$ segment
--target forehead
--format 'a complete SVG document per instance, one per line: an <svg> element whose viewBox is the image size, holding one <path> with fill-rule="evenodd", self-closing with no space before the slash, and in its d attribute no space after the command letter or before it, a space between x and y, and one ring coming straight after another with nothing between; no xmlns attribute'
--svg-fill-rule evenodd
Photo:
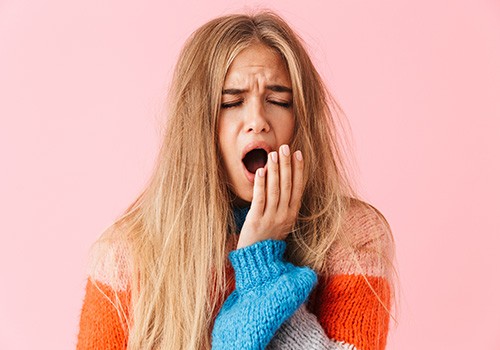
<svg viewBox="0 0 500 350"><path fill-rule="evenodd" d="M225 81L225 85L240 84L250 83L252 79L265 79L268 83L283 84L290 87L290 79L288 71L284 62L280 55L274 50L262 44L253 44L242 51L236 56L228 70Z"/></svg>

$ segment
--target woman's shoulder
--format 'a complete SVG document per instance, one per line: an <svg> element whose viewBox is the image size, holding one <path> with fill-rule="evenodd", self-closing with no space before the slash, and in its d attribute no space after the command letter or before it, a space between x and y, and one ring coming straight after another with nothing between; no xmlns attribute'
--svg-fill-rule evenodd
<svg viewBox="0 0 500 350"><path fill-rule="evenodd" d="M360 248L372 242L382 240L389 244L392 240L392 233L391 228L387 220L380 210L370 204L359 199L350 198L348 202L347 210L346 210L341 228L342 231L353 246Z"/></svg>
<svg viewBox="0 0 500 350"><path fill-rule="evenodd" d="M387 268L391 265L394 254L394 241L391 228L388 222L380 210L368 203L358 199L351 198L348 203L341 225L339 236L329 253L329 266L330 273L341 274L367 274L377 276L385 276L388 272Z"/></svg>
<svg viewBox="0 0 500 350"><path fill-rule="evenodd" d="M89 257L87 271L90 278L96 281L107 285L116 291L123 291L128 288L130 281L132 269L132 255L130 246L127 242L125 231L119 228L114 224L104 231L100 238L91 246Z"/></svg>

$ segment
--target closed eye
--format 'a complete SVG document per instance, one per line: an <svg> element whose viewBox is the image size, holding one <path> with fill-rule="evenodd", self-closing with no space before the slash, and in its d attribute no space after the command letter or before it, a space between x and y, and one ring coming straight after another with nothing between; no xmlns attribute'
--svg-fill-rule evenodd
<svg viewBox="0 0 500 350"><path fill-rule="evenodd" d="M239 101L223 103L221 104L221 108L226 109L239 106L243 104L243 101L241 100Z"/></svg>
<svg viewBox="0 0 500 350"><path fill-rule="evenodd" d="M292 104L293 103L287 102L283 102L275 101L269 100L271 101L267 101L275 105L280 106L286 108L290 108Z"/></svg>
<svg viewBox="0 0 500 350"><path fill-rule="evenodd" d="M241 101L230 102L222 103L220 108L227 109L234 107L240 106L243 104L243 100L239 100ZM292 105L292 103L290 102L281 102L272 100L268 100L269 103L285 108L289 109Z"/></svg>

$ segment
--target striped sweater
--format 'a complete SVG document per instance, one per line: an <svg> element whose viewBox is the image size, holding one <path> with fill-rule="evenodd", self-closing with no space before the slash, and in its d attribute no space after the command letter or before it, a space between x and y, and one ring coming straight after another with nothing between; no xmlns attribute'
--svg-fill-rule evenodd
<svg viewBox="0 0 500 350"><path fill-rule="evenodd" d="M347 250L339 245L334 245L328 253L329 273L319 275L309 268L296 266L284 260L283 255L286 245L285 241L266 240L231 252L229 257L236 282L231 284L227 292L228 296L215 320L212 335L214 349L300 349L377 350L385 348L389 323L389 314L380 303L378 297L388 308L391 302L390 277L393 244L389 226L366 204L356 201L349 210L343 229L355 249ZM128 314L130 295L126 278L129 261L120 246L114 246L109 249L108 259L99 261L90 270L80 321L77 349L125 349L127 341L126 328L111 302L118 295ZM248 209L234 209L237 226L241 228Z"/></svg>

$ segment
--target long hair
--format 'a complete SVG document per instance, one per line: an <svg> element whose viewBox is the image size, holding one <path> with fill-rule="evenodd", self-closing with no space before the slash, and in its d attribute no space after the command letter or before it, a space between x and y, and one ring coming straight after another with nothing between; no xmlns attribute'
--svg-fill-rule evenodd
<svg viewBox="0 0 500 350"><path fill-rule="evenodd" d="M217 302L227 290L227 255L234 248L235 226L231 209L232 194L222 164L217 135L222 87L229 67L239 52L255 43L263 43L280 54L291 78L295 127L290 149L300 149L304 155L305 188L297 223L287 238L287 258L296 264L309 266L320 273L327 271L327 253L334 244L350 244L340 229L345 214L356 194L353 188L343 141L345 135L342 109L329 94L298 35L276 14L266 11L250 15L228 15L210 21L194 32L183 48L176 66L167 102L167 114L162 143L153 173L145 189L101 238L101 242L119 242L130 257L127 279L131 295L130 314L120 312L129 335L128 344L129 349L209 349L211 326L220 306ZM124 310L118 298L115 302L119 312ZM120 279L124 274L114 274Z"/></svg>

